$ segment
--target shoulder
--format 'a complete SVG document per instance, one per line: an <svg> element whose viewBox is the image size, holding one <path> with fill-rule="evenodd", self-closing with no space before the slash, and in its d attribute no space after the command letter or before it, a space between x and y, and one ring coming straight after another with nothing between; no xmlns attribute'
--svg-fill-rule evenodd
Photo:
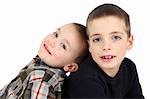
<svg viewBox="0 0 150 99"><path fill-rule="evenodd" d="M124 58L124 59L121 65L122 66L121 69L122 67L122 72L123 72L127 75L132 78L133 77L137 75L137 71L135 63L130 59L128 58Z"/></svg>
<svg viewBox="0 0 150 99"><path fill-rule="evenodd" d="M135 66L135 63L130 59L126 57L125 57L123 61L125 64L131 65Z"/></svg>
<svg viewBox="0 0 150 99"><path fill-rule="evenodd" d="M136 66L134 62L130 59L125 57L122 63L122 65L124 65L127 69L132 70L136 69Z"/></svg>

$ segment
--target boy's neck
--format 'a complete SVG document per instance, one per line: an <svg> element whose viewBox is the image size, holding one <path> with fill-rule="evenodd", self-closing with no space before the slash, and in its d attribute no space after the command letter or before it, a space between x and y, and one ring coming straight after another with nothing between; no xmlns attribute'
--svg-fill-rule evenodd
<svg viewBox="0 0 150 99"><path fill-rule="evenodd" d="M109 77L113 77L112 78L116 76L119 70L119 67L121 66L117 66L117 67L109 69L102 69Z"/></svg>

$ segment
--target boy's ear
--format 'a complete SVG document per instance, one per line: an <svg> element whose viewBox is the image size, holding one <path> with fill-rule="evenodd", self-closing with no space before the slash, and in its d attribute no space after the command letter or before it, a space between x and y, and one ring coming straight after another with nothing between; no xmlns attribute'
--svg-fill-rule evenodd
<svg viewBox="0 0 150 99"><path fill-rule="evenodd" d="M70 72L74 72L78 70L78 66L79 67L77 63L73 63L66 65L63 67L64 71Z"/></svg>
<svg viewBox="0 0 150 99"><path fill-rule="evenodd" d="M132 48L134 39L132 34L128 39L128 43L127 50L130 50Z"/></svg>

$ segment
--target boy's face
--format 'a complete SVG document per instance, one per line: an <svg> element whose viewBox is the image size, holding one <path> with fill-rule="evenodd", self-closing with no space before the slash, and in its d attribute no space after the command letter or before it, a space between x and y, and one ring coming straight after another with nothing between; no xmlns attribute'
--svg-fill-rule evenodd
<svg viewBox="0 0 150 99"><path fill-rule="evenodd" d="M133 42L133 38L132 36L128 38L127 35L127 33L125 31L125 26L124 21L117 17L113 16L106 16L108 17L104 17L93 20L88 23L89 39L89 50L94 60L99 66L101 68L105 71L109 70L118 69L121 63L124 58L126 51L127 50L131 49Z"/></svg>
<svg viewBox="0 0 150 99"><path fill-rule="evenodd" d="M63 67L63 66L68 64L74 62L74 60L80 53L81 49L80 44L80 40L78 35L79 35L76 30L75 26L72 24L68 24L66 25L65 25L57 29L56 32L52 33L45 37L45 38L42 43L38 53L40 58L48 65L49 65L53 67Z"/></svg>

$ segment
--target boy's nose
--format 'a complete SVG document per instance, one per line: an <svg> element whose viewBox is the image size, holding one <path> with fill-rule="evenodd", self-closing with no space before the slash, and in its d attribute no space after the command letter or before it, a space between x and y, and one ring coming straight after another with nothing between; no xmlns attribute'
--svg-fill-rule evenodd
<svg viewBox="0 0 150 99"><path fill-rule="evenodd" d="M111 46L109 42L105 42L103 45L103 51L106 51L111 50Z"/></svg>
<svg viewBox="0 0 150 99"><path fill-rule="evenodd" d="M49 44L51 47L55 47L56 42L54 40L51 40L50 39Z"/></svg>
<svg viewBox="0 0 150 99"><path fill-rule="evenodd" d="M104 51L111 50L111 48L107 47L109 48L103 48Z"/></svg>

